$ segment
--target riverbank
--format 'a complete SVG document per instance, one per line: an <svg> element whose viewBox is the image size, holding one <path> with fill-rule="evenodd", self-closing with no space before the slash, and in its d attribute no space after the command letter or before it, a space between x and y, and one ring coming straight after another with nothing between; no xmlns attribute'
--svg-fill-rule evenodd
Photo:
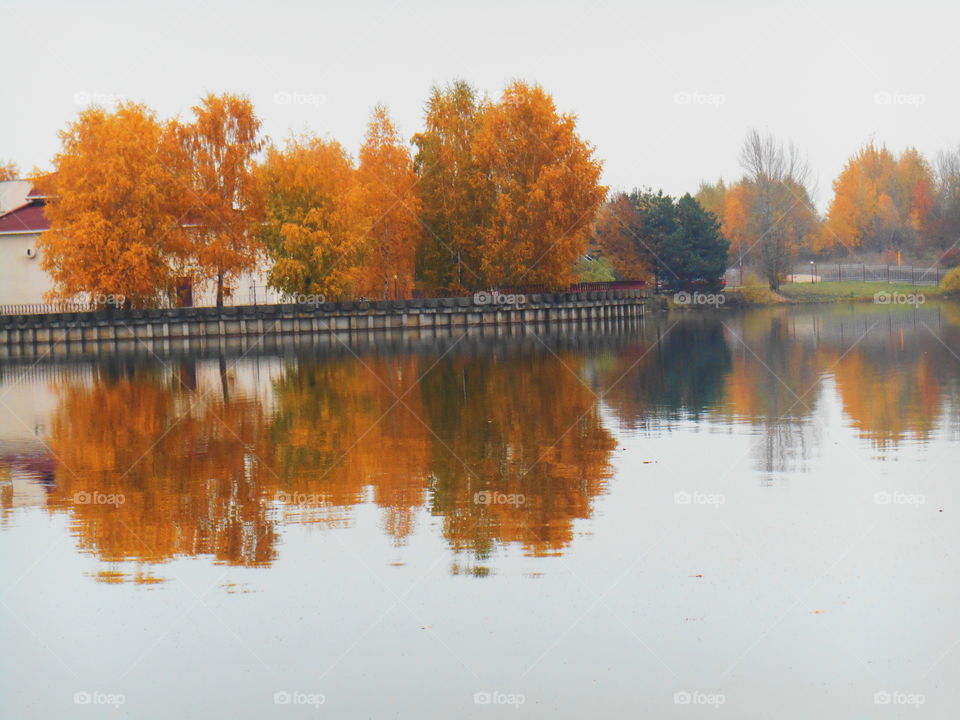
<svg viewBox="0 0 960 720"><path fill-rule="evenodd" d="M894 298L917 298L922 295L924 299L944 297L941 287L895 283L859 282L843 281L845 282L791 283L781 285L779 292L775 292L763 285L727 289L724 293L725 305L734 306L757 306L789 303L796 304L853 302L877 302L881 304L893 304Z"/></svg>
<svg viewBox="0 0 960 720"><path fill-rule="evenodd" d="M646 292L638 289L509 295L479 294L473 297L368 302L356 301L206 308L182 308L23 315L0 315L0 358L49 353L56 356L87 352L87 346L96 346L99 352L147 342L174 343L198 339L244 338L256 343L269 336L309 334L326 335L392 331L424 335L451 328L539 325L616 320L642 317L646 307Z"/></svg>

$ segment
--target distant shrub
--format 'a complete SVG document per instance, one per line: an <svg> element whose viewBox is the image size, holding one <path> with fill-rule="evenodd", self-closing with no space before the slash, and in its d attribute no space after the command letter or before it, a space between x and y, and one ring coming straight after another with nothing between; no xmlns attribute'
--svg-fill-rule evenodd
<svg viewBox="0 0 960 720"><path fill-rule="evenodd" d="M766 285L766 281L757 273L749 269L744 275L744 278L742 284L745 287Z"/></svg>
<svg viewBox="0 0 960 720"><path fill-rule="evenodd" d="M942 255L939 262L942 267L951 269L960 266L960 248L952 248Z"/></svg>
<svg viewBox="0 0 960 720"><path fill-rule="evenodd" d="M942 280L940 286L944 293L949 294L960 294L960 267L955 267L946 274Z"/></svg>
<svg viewBox="0 0 960 720"><path fill-rule="evenodd" d="M785 302L784 298L770 290L768 286L764 284L747 286L737 288L727 289L725 295L729 304L734 305L763 305L776 304Z"/></svg>

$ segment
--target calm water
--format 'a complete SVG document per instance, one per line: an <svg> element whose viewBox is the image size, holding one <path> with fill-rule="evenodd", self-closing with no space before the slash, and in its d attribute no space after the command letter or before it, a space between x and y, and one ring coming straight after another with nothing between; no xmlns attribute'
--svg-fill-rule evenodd
<svg viewBox="0 0 960 720"><path fill-rule="evenodd" d="M0 365L0 718L124 717L535 718L753 718L954 717L960 704L960 523L960 307L925 305L917 311L869 307L788 308L651 317L642 324L559 331L537 327L506 337L472 334L371 345L367 338L314 346L308 340L217 352L138 351L110 358Z"/></svg>

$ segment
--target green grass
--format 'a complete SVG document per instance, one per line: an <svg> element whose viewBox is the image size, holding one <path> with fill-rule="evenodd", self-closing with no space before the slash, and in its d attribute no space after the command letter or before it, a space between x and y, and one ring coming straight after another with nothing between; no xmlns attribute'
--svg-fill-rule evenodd
<svg viewBox="0 0 960 720"><path fill-rule="evenodd" d="M846 282L792 283L781 285L780 294L789 300L797 302L828 302L842 300L873 300L875 294L882 292L904 294L921 294L928 298L941 295L940 289L933 286L925 286L900 283L867 282L845 281Z"/></svg>

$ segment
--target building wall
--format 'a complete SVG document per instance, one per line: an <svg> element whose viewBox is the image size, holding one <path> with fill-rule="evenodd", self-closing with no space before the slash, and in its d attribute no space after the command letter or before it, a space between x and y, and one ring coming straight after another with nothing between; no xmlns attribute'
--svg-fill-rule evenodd
<svg viewBox="0 0 960 720"><path fill-rule="evenodd" d="M28 180L11 180L7 181L0 181L0 215L21 206L26 202L26 198L32 187L32 182Z"/></svg>
<svg viewBox="0 0 960 720"><path fill-rule="evenodd" d="M4 276L0 286L0 306L8 305L39 304L44 302L43 294L52 287L49 276L41 269L39 255L35 252L33 257L28 257L27 249L35 250L39 233L25 233L21 234L0 234L0 272Z"/></svg>

